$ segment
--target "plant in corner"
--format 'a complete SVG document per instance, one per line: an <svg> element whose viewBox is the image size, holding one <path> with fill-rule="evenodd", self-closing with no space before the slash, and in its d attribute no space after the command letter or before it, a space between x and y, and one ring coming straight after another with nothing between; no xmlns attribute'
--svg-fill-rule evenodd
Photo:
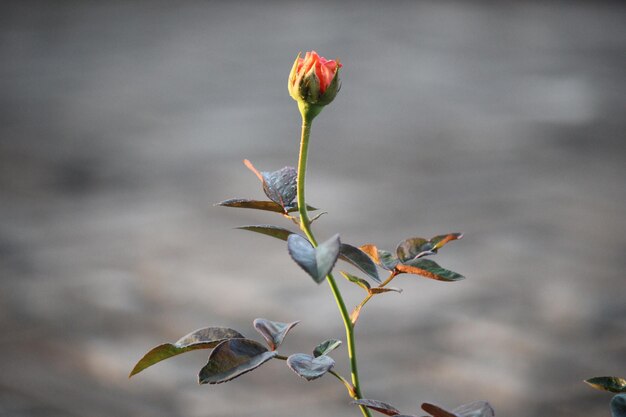
<svg viewBox="0 0 626 417"><path fill-rule="evenodd" d="M599 390L611 392L616 394L610 402L612 417L626 417L626 379L613 376L602 376L588 379L583 381L592 387Z"/></svg>
<svg viewBox="0 0 626 417"><path fill-rule="evenodd" d="M246 337L236 330L222 327L207 327L190 333L174 343L166 343L153 348L140 359L130 374L130 377L161 361L192 350L212 349L206 364L199 372L199 383L204 384L218 384L232 380L259 367L269 360L283 360L295 374L309 381L322 377L328 374L340 381L352 402L364 416L371 417L371 410L390 416L409 416L387 403L364 397L358 370L355 327L366 303L373 298L389 292L402 290L388 286L398 275L409 274L445 282L453 282L463 279L462 275L444 268L427 258L436 254L445 244L463 238L461 233L447 233L430 238L410 237L400 242L394 253L378 248L373 243L357 246L342 242L338 234L319 242L313 232L312 225L323 213L310 217L309 213L318 210L308 204L305 197L305 184L309 145L313 121L327 105L331 103L340 89L339 71L342 66L338 60L327 60L313 51L295 59L288 81L288 91L297 104L302 118L301 142L297 169L289 166L272 172L259 172L247 159L243 162L259 179L268 200L232 199L221 202L218 206L264 210L278 213L298 227L299 233L276 225L248 225L239 228L286 241L289 255L317 285L325 280L337 305L344 327L350 371L349 378L332 370L336 362L329 354L343 343L339 340L329 338L313 348L311 353L279 354L280 345L289 332L299 322L285 323L258 318L252 323L264 340L266 345ZM362 301L349 311L333 272L338 260L349 263L362 272L361 276L340 272L349 284L360 286L364 292ZM486 401L478 401L449 411L429 403L422 403L422 409L434 417L482 417L495 416L492 407ZM385 271L386 277L380 277L379 268Z"/></svg>

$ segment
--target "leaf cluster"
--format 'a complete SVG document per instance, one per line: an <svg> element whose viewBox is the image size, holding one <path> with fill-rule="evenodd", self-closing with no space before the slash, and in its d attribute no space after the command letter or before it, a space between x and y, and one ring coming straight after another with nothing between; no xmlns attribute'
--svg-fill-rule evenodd
<svg viewBox="0 0 626 417"><path fill-rule="evenodd" d="M602 376L588 379L583 381L592 387L599 390L617 393L612 399L610 403L610 408L612 413L612 417L626 417L626 379L620 377L610 376Z"/></svg>
<svg viewBox="0 0 626 417"><path fill-rule="evenodd" d="M273 321L257 317L252 324L265 341L266 346L254 340L247 338L237 331L229 328L219 327L209 327L197 330L183 337L174 343L167 343L157 346L146 353L137 363L131 372L129 378L157 363L186 352L201 349L212 349L207 362L199 373L198 378L199 384L218 384L230 381L257 368L272 359L286 360L287 364L296 374L309 381L321 377L332 369L335 362L328 354L341 345L341 341L333 339L326 340L313 349L313 355L298 353L285 357L278 354L277 350L290 330L299 323L298 321L287 323Z"/></svg>
<svg viewBox="0 0 626 417"><path fill-rule="evenodd" d="M387 286L397 275L412 274L440 281L451 282L463 279L462 275L444 268L426 257L434 255L447 243L463 238L461 233L450 233L436 236L430 239L412 237L399 242L394 253L379 249L373 244L357 246L342 242L338 233L318 245L308 230L308 225L320 215L310 220L291 215L297 211L297 171L292 167L285 167L275 171L260 172L246 159L243 163L256 175L268 200L234 198L219 202L217 206L253 209L278 213L290 220L306 232L306 236L283 227L267 224L242 226L238 228L272 237L287 242L287 251L296 264L318 284L329 277L339 259L361 271L363 278L344 271L340 272L348 281L366 290L366 295L362 302L355 307L350 317L351 325L355 325L363 306L374 296L390 292L403 292L399 289ZM211 350L207 362L199 372L198 379L200 384L218 384L230 381L256 369L272 359L284 360L291 370L309 382L330 373L343 383L356 404L364 410L371 409L390 416L405 416L392 406L376 400L360 399L356 386L332 370L336 362L328 354L341 345L341 341L329 338L314 348L312 354L299 353L283 356L277 352L288 333L298 322L283 323L259 318L253 321L254 329L264 338L265 344L246 337L236 330L222 327L209 327L197 330L185 336L176 342L162 344L148 351L138 362L130 374L130 377L159 362L189 351L204 349ZM493 416L493 410L486 402L478 402L458 408L450 412L425 402L422 408L434 417L482 417ZM390 274L384 281L379 274L379 268ZM313 207L307 206L307 210L318 210ZM303 226L303 221L310 222Z"/></svg>

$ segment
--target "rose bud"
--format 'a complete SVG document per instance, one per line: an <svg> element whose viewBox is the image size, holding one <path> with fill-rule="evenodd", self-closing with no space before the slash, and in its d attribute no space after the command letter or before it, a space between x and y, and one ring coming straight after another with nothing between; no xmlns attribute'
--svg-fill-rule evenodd
<svg viewBox="0 0 626 417"><path fill-rule="evenodd" d="M342 66L338 60L328 60L318 55L315 51L307 52L304 58L301 58L299 53L294 63L289 78L288 86L289 92L292 98L297 101L302 112L305 108L312 112L311 116L313 117L320 112L322 107L332 102L340 88L340 83L338 74L339 70Z"/></svg>

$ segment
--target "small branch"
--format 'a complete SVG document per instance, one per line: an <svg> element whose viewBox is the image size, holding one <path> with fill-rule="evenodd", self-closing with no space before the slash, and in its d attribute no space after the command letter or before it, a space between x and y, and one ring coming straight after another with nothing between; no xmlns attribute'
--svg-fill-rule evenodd
<svg viewBox="0 0 626 417"><path fill-rule="evenodd" d="M296 217L292 216L287 213L284 213L283 216L288 219L292 221L293 223L299 227L300 227L300 222Z"/></svg>
<svg viewBox="0 0 626 417"><path fill-rule="evenodd" d="M354 309L351 315L351 321L353 326L355 326L358 319L360 315L360 312L362 308L374 295L374 294L370 292Z"/></svg>
<svg viewBox="0 0 626 417"><path fill-rule="evenodd" d="M355 325L359 317L361 310L366 303L376 294L371 291L368 291L368 295L355 307L351 315L351 321L353 326ZM379 288L383 288L393 280L400 272L394 269L386 280L377 287Z"/></svg>
<svg viewBox="0 0 626 417"><path fill-rule="evenodd" d="M380 288L384 287L390 283L390 282L401 272L394 268L391 272L389 276L384 282L379 285Z"/></svg>
<svg viewBox="0 0 626 417"><path fill-rule="evenodd" d="M351 398L356 399L357 399L356 392L355 394L354 388L346 379L334 371L329 369L328 373L332 374L334 376L343 383L347 390Z"/></svg>

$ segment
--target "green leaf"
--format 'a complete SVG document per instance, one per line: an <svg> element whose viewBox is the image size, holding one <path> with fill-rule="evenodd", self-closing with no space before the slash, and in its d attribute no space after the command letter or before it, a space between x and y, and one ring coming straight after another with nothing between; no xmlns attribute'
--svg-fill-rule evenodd
<svg viewBox="0 0 626 417"><path fill-rule="evenodd" d="M341 243L338 234L314 248L309 241L303 237L297 234L293 234L288 237L288 251L293 260L312 277L315 282L321 283L332 269L338 257Z"/></svg>
<svg viewBox="0 0 626 417"><path fill-rule="evenodd" d="M334 366L335 362L331 357L324 355L316 357L301 353L288 356L287 365L297 374L308 381L316 379L322 376L330 370Z"/></svg>
<svg viewBox="0 0 626 417"><path fill-rule="evenodd" d="M396 267L399 262L397 258L392 254L388 251L380 250L373 244L368 244L360 247L361 250L365 253L378 265L387 270L392 271Z"/></svg>
<svg viewBox="0 0 626 417"><path fill-rule="evenodd" d="M399 410L389 404L385 403L381 401L369 399L359 399L351 402L351 404L357 405L361 405L371 409L388 416L395 416L400 414Z"/></svg>
<svg viewBox="0 0 626 417"><path fill-rule="evenodd" d="M268 351L264 346L257 342L249 339L232 339L224 341L220 344L212 351L207 364L201 370L199 374L199 384L217 384L229 381L255 369L264 363L276 356L276 352Z"/></svg>
<svg viewBox="0 0 626 417"><path fill-rule="evenodd" d="M614 396L610 403L611 410L612 414L612 417L626 417L626 394L619 394Z"/></svg>
<svg viewBox="0 0 626 417"><path fill-rule="evenodd" d="M370 257L360 249L351 245L342 243L340 249L340 259L348 262L362 271L372 278L375 282L381 283L376 266Z"/></svg>
<svg viewBox="0 0 626 417"><path fill-rule="evenodd" d="M465 278L463 276L455 272L443 268L433 261L425 259L418 259L408 264L398 264L396 268L400 272L419 275L429 278L442 281L451 282L460 280Z"/></svg>
<svg viewBox="0 0 626 417"><path fill-rule="evenodd" d="M263 189L268 198L273 201L286 208L290 207L296 197L297 191L296 193L297 172L295 168L291 167L285 167L279 170L271 172L261 172L263 183Z"/></svg>
<svg viewBox="0 0 626 417"><path fill-rule="evenodd" d="M264 338L272 351L276 350L283 340L286 335L293 327L299 323L299 321L288 323L276 322L261 318L256 318L253 323L254 327Z"/></svg>
<svg viewBox="0 0 626 417"><path fill-rule="evenodd" d="M314 357L318 357L321 356L326 355L340 346L343 343L339 340L335 339L328 339L316 346L313 352Z"/></svg>
<svg viewBox="0 0 626 417"><path fill-rule="evenodd" d="M157 346L144 355L137 363L131 372L129 376L130 377L159 362L172 357L189 351L201 349L212 349L225 340L236 338L241 338L245 337L233 329L220 327L209 327L194 331L183 337L173 344L168 343Z"/></svg>
<svg viewBox="0 0 626 417"><path fill-rule="evenodd" d="M369 292L371 287L370 288L370 284L367 281L363 279L343 271L340 273L349 281L354 283Z"/></svg>
<svg viewBox="0 0 626 417"><path fill-rule="evenodd" d="M596 377L588 379L583 382L585 382L594 388L601 390L608 391L616 393L622 393L626 392L626 379L618 377L608 376L604 376L600 377Z"/></svg>
<svg viewBox="0 0 626 417"><path fill-rule="evenodd" d="M246 226L242 226L235 228L237 229L246 230L258 233L267 235L282 240L287 241L288 236L294 233L287 229L276 226L270 225L250 225Z"/></svg>

